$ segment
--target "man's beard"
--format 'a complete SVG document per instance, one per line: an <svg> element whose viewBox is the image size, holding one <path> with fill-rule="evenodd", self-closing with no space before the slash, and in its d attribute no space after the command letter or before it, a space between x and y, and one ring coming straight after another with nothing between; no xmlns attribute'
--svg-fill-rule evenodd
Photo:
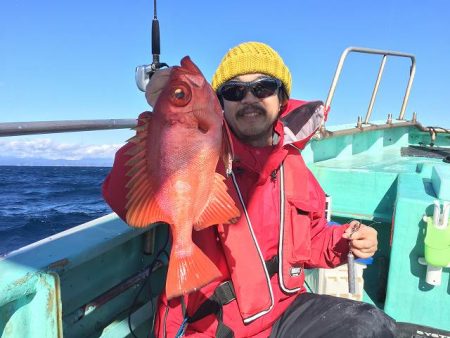
<svg viewBox="0 0 450 338"><path fill-rule="evenodd" d="M265 108L257 104L248 104L239 109L236 113L235 118L238 124L237 129L233 132L245 143L250 143L261 139L267 137L272 134L273 130L273 122L269 121L268 120L267 112ZM245 120L247 118L245 116L252 113L257 115L253 117L257 120L254 126L248 127L248 123L246 123L247 127L245 130L239 127L239 122L241 119Z"/></svg>

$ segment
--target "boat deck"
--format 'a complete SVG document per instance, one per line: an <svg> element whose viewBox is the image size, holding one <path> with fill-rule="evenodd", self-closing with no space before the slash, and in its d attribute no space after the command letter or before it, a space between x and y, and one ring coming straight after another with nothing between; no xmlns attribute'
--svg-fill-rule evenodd
<svg viewBox="0 0 450 338"><path fill-rule="evenodd" d="M450 200L448 169L450 165L441 159L424 157L402 156L402 148L429 143L429 134L417 131L414 127L402 127L364 132L359 132L312 141L302 153L307 163L325 190L332 198L332 219L341 223L353 219L360 219L378 229L379 249L372 264L364 270L364 301L376 304L397 320L450 330L448 299L450 292L449 269L443 269L441 286L431 286L426 283L426 267L418 263L418 259L424 256L425 223L423 219L424 214L431 215L434 199ZM115 215L108 215L31 245L0 259L0 271L5 271L0 280L0 332L6 337L28 336L34 331L49 337L66 337L130 337L130 325L138 336L144 336L150 331L154 307L153 299L162 289L165 276L164 264L153 269L151 265L167 239L167 227L156 226L150 242L146 239L146 233L129 228ZM437 138L436 146L450 148L450 137L443 135ZM148 246L154 250L145 255Z"/></svg>
<svg viewBox="0 0 450 338"><path fill-rule="evenodd" d="M418 260L424 258L424 244L426 232L426 223L423 218L432 216L434 201L450 201L450 163L447 163L450 150L450 137L445 134L438 137L433 147L430 146L430 134L416 131L414 127L378 130L365 133L349 134L313 142L305 149L304 154L309 166L327 194L331 196L332 219L341 223L354 219L358 219L378 230L379 249L374 258L373 263L364 270L364 301L376 304L398 321L411 322L450 330L450 310L448 304L450 292L450 268L442 269L440 285L431 285L426 282L427 266L420 264Z"/></svg>

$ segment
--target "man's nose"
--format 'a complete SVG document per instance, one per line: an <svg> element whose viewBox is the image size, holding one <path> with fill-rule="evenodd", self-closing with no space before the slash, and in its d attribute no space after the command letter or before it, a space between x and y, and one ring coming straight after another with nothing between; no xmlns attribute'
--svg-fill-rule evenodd
<svg viewBox="0 0 450 338"><path fill-rule="evenodd" d="M260 99L254 96L251 90L247 90L246 93L241 101L243 103L250 103L259 102Z"/></svg>

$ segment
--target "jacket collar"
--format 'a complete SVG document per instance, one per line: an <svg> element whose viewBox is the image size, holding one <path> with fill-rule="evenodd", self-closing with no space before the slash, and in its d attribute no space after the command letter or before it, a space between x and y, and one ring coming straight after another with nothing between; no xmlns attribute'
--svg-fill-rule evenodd
<svg viewBox="0 0 450 338"><path fill-rule="evenodd" d="M307 143L319 128L327 113L321 101L310 102L291 99L281 113L279 118L274 125L274 138L278 139L276 145L264 147L255 147L243 143L230 131L227 136L231 143L233 151L233 168L243 168L258 174L259 178L258 182L263 183L271 175L276 172L288 153L289 144L299 149L303 149Z"/></svg>
<svg viewBox="0 0 450 338"><path fill-rule="evenodd" d="M329 109L325 109L323 102L319 101L313 101L309 102L296 100L290 100L285 110L281 115L280 119L284 126L283 130L285 135L284 140L284 144L291 144L300 149L304 148L308 142L317 131L322 123L326 120Z"/></svg>

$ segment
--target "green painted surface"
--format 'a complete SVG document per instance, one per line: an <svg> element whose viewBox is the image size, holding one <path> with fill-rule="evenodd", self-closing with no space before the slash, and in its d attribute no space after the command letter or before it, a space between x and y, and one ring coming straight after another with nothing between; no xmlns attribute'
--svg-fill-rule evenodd
<svg viewBox="0 0 450 338"><path fill-rule="evenodd" d="M151 315L154 311L154 308L156 305L157 298L155 297L152 301L147 303L143 305L134 312L131 317L131 326L135 335L138 337L148 337L150 329L149 328L149 324L151 319ZM124 313L124 316L120 317L115 321L103 329L102 334L98 337L105 338L128 337L132 337L129 326L128 321L128 315Z"/></svg>
<svg viewBox="0 0 450 338"><path fill-rule="evenodd" d="M426 267L419 264L417 259L424 256L424 241L426 224L423 220L424 213L431 216L433 212L433 202L436 197L429 178L424 178L417 174L401 174L399 178L398 189L390 264L385 311L399 321L411 322L449 330L450 326L450 298L449 273L444 268L442 276L442 284L438 286L433 286L426 283Z"/></svg>
<svg viewBox="0 0 450 338"><path fill-rule="evenodd" d="M435 165L432 170L432 177L431 175L432 184L438 198L442 200L450 201L450 164L444 164L440 165Z"/></svg>
<svg viewBox="0 0 450 338"><path fill-rule="evenodd" d="M391 219L396 189L396 182L397 174L389 173L378 174L374 172L358 169L332 168L316 167L314 171L316 177L321 182L322 186L326 193L332 196L332 201L333 215L337 216L348 217L355 219L375 219L387 221Z"/></svg>
<svg viewBox="0 0 450 338"><path fill-rule="evenodd" d="M413 127L401 127L313 140L301 154L328 194L332 195L333 220L343 223L353 219L360 219L377 229L379 236L379 249L374 258L374 262L364 270L365 287L364 300L385 309L394 319L450 330L450 268L443 268L441 286L430 286L425 281L426 267L418 264L418 258L424 256L425 224L422 219L424 214L431 216L435 197L447 198L449 166L440 160L421 157L402 157L400 149L411 144L430 144L430 135L419 131ZM131 315L131 325L139 337L149 334L154 311L152 301L164 286L166 269L164 265L152 273L150 280L142 286L142 281L120 292L101 304L88 305L147 267L155 256L143 254L143 231L129 228L116 216L112 214L51 237L0 260L0 337L61 337L63 332L65 337L130 337L127 318ZM168 233L166 227L158 227L156 233L156 250L162 246ZM437 146L450 147L449 135L438 135L435 142ZM141 286L141 296L136 297ZM316 275L311 271L312 280Z"/></svg>
<svg viewBox="0 0 450 338"><path fill-rule="evenodd" d="M59 280L57 275L52 273L30 273L22 278L15 280L13 283L0 285L0 337L4 338L25 337L62 337L61 320L61 307L59 291ZM14 264L8 265L8 270L14 269Z"/></svg>
<svg viewBox="0 0 450 338"><path fill-rule="evenodd" d="M133 313L131 322L138 332L148 332L152 321L153 309L149 300L159 294L164 284L165 276L165 266L154 271L144 285L142 281L106 299L99 298L118 285L141 271L153 261L154 255L143 255L143 231L130 228L115 216L111 214L57 235L0 259L0 271L4 272L0 279L0 338L47 337L95 337L103 336L128 337L130 332L119 336L118 332L125 332L124 325L128 325L128 316ZM156 227L155 252L161 248L167 236L167 229L163 227ZM94 301L98 301L89 308L85 307ZM54 306L49 306L49 299L54 301ZM146 311L138 311L146 305ZM136 297L142 286L140 297Z"/></svg>
<svg viewBox="0 0 450 338"><path fill-rule="evenodd" d="M424 257L424 223L421 219L425 213L432 215L433 209L432 204L437 195L435 189L441 198L450 190L440 188L442 180L450 174L450 166L439 159L420 157L402 157L400 149L410 144L430 144L430 137L428 133L419 132L412 126L343 136L329 139L312 141L304 152L306 161L326 192L332 196L333 219L343 222L353 219L362 219L367 224L373 223L379 234L379 249L374 258L374 263L364 271L365 288L364 301L376 304L397 320L450 330L450 296L449 268L443 269L441 285L432 287L425 282L426 267L418 264L418 257ZM450 147L450 139L448 135L437 135L436 146ZM439 177L439 186L431 180L433 172Z"/></svg>
<svg viewBox="0 0 450 338"><path fill-rule="evenodd" d="M409 144L416 145L430 145L432 142L433 144L430 133L426 132L422 132L414 128L412 128L408 136L408 138ZM449 147L450 143L450 135L441 133L440 134L436 134L436 140L434 141L434 145L437 146Z"/></svg>

